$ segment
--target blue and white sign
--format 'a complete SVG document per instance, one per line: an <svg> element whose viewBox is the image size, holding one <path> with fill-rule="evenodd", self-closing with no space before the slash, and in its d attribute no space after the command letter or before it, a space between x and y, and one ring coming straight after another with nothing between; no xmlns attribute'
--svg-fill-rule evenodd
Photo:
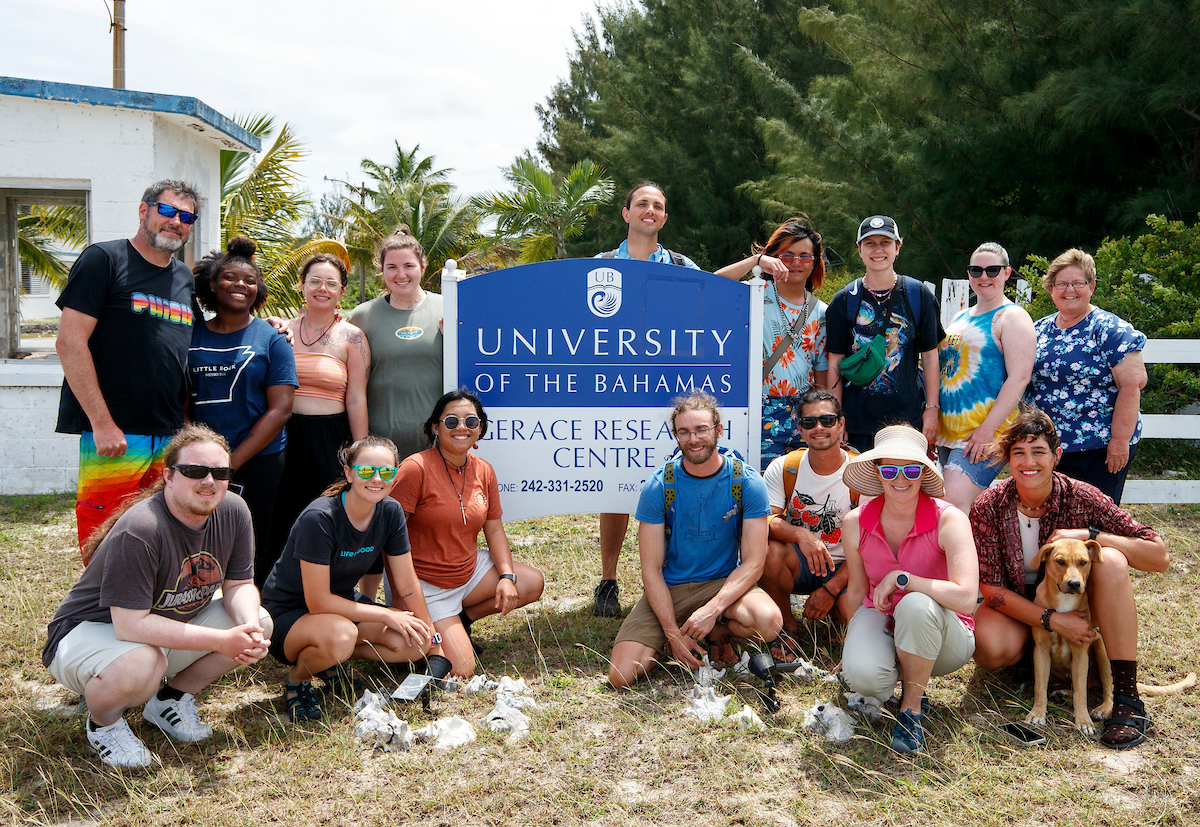
<svg viewBox="0 0 1200 827"><path fill-rule="evenodd" d="M757 467L761 400L761 294L761 288L675 265L616 259L576 259L521 266L461 280L451 270L443 273L447 388L464 386L479 394L492 423L478 450L496 468L506 520L561 513L633 512L642 484L676 447L667 420L672 400L693 390L706 390L719 400L726 429L723 440Z"/></svg>

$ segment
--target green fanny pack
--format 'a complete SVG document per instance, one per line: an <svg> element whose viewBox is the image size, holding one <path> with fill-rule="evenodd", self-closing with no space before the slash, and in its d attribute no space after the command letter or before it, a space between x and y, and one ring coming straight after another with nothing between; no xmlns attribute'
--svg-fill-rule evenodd
<svg viewBox="0 0 1200 827"><path fill-rule="evenodd" d="M867 386L877 378L883 371L886 364L886 339L882 333L875 336L868 345L859 349L840 363L839 370L842 378L849 384L860 387Z"/></svg>

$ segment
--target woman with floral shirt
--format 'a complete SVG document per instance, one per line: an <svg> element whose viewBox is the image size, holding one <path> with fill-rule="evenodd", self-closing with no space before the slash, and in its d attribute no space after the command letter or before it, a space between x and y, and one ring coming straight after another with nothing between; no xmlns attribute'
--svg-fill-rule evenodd
<svg viewBox="0 0 1200 827"><path fill-rule="evenodd" d="M1037 356L1026 398L1052 417L1064 450L1057 471L1093 485L1120 504L1125 478L1141 435L1140 394L1148 379L1141 351L1147 338L1121 318L1090 304L1095 290L1096 270L1093 257L1080 249L1071 249L1058 256L1049 266L1042 285L1050 294L1059 311L1036 322Z"/></svg>
<svg viewBox="0 0 1200 827"><path fill-rule="evenodd" d="M761 470L765 470L772 460L804 444L799 430L800 400L812 385L827 386L827 362L825 352L825 304L812 294L821 287L825 276L821 236L809 224L807 217L797 217L788 220L773 233L765 246L755 245L753 255L715 271L719 275L740 280L758 264L768 280L764 298L763 351L764 368L772 361L771 357L785 340L790 340L765 377L763 381ZM795 322L802 317L799 329L794 329Z"/></svg>

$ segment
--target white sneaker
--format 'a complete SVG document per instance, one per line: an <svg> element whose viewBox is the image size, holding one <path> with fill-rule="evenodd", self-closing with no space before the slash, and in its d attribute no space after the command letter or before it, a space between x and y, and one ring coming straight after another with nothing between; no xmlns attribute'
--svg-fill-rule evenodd
<svg viewBox="0 0 1200 827"><path fill-rule="evenodd" d="M153 764L153 756L132 731L122 717L114 724L93 730L85 723L87 739L96 750L102 762L110 766L124 768L142 768Z"/></svg>
<svg viewBox="0 0 1200 827"><path fill-rule="evenodd" d="M156 694L144 705L143 718L157 726L177 741L186 742L196 742L209 738L213 733L212 728L201 722L195 704L195 697L187 693L178 701L173 700L167 701L160 700Z"/></svg>

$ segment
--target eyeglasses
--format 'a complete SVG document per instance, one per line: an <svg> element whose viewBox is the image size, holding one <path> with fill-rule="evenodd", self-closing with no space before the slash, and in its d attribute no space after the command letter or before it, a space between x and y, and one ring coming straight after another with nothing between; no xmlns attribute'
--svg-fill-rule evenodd
<svg viewBox="0 0 1200 827"><path fill-rule="evenodd" d="M457 429L460 423L464 424L466 428L472 430L480 426L481 421L479 417L474 415L469 415L462 419L456 415L448 415L441 420L442 424L449 430Z"/></svg>
<svg viewBox="0 0 1200 827"><path fill-rule="evenodd" d="M331 291L337 291L343 289L343 285L340 280L332 279L323 279L314 276L310 276L305 279L305 286L311 289L317 289L323 286Z"/></svg>
<svg viewBox="0 0 1200 827"><path fill-rule="evenodd" d="M1051 289L1061 292L1071 289L1075 291L1078 291L1087 287L1089 283L1084 281L1074 281L1070 282L1054 282Z"/></svg>
<svg viewBox="0 0 1200 827"><path fill-rule="evenodd" d="M838 422L839 418L836 414L824 414L817 416L803 416L799 418L799 423L801 428L806 430L815 428L819 422L822 427L831 428Z"/></svg>
<svg viewBox="0 0 1200 827"><path fill-rule="evenodd" d="M217 481L227 481L231 479L234 473L234 468L226 466L212 466L192 464L176 464L171 467L188 479L201 480L210 475Z"/></svg>
<svg viewBox="0 0 1200 827"><path fill-rule="evenodd" d="M811 253L801 253L797 254L789 252L783 252L778 257L784 264L790 264L794 259L803 264L807 264L816 258Z"/></svg>
<svg viewBox="0 0 1200 827"><path fill-rule="evenodd" d="M716 426L705 426L694 430L680 429L676 429L674 433L678 442L687 442L693 437L698 437L702 439L707 438L710 433L714 430Z"/></svg>
<svg viewBox="0 0 1200 827"><path fill-rule="evenodd" d="M924 465L917 463L904 465L889 465L881 464L877 466L882 479L892 481L896 479L901 471L907 480L914 481L921 477L924 469Z"/></svg>
<svg viewBox="0 0 1200 827"><path fill-rule="evenodd" d="M382 481L390 481L395 478L398 471L397 466L378 466L363 464L350 466L357 474L360 479L365 480L370 480L378 473Z"/></svg>
<svg viewBox="0 0 1200 827"><path fill-rule="evenodd" d="M968 277L976 278L980 278L986 273L987 277L992 278L997 277L1007 267L1004 265L992 265L984 267L975 265L967 266Z"/></svg>
<svg viewBox="0 0 1200 827"><path fill-rule="evenodd" d="M190 212L183 210L171 205L159 202L145 202L150 206L156 207L158 214L168 219L178 216L180 222L186 225L193 225L198 218L198 214L194 212Z"/></svg>

